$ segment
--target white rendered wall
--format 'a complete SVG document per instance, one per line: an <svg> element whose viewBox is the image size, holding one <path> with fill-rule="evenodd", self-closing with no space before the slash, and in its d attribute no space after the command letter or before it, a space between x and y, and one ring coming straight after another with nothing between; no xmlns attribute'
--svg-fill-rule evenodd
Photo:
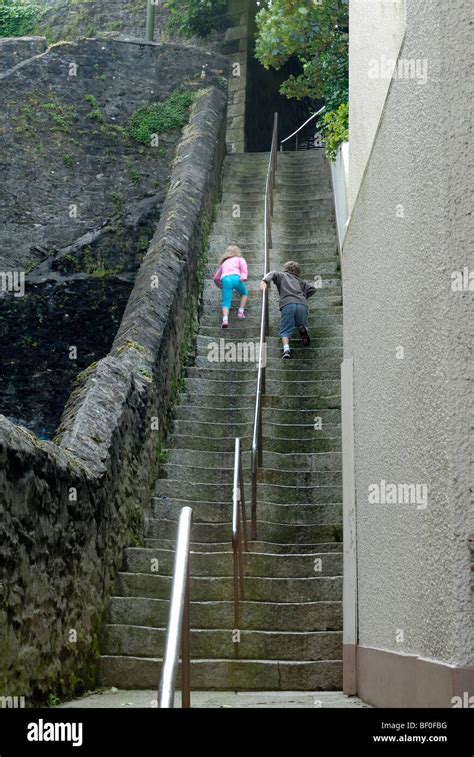
<svg viewBox="0 0 474 757"><path fill-rule="evenodd" d="M350 105L349 134L350 134L349 180L349 212L352 211L379 123L390 82L384 75L378 77L374 76L374 61L384 62L388 59L396 59L401 45L405 30L406 5L405 0L350 0L350 67L349 71Z"/></svg>

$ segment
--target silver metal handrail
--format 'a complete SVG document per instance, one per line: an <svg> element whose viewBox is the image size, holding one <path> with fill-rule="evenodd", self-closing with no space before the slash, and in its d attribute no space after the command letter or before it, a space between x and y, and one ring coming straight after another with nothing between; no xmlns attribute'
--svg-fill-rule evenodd
<svg viewBox="0 0 474 757"><path fill-rule="evenodd" d="M280 141L280 151L282 151L282 145L287 141L298 134L311 120L315 118L326 110L324 105L322 108L312 115L297 129L291 134L287 137Z"/></svg>
<svg viewBox="0 0 474 757"><path fill-rule="evenodd" d="M259 347L259 355L256 392L256 398L251 453L251 539L257 539L257 479L258 469L262 464L262 396L265 392L266 374L266 349L265 339L268 334L269 326L268 303L268 287L262 291L262 302ZM278 114L275 112L273 127L270 155L266 178L264 208L264 254L263 277L269 272L269 252L272 247L272 221L274 205L273 200L277 162L278 128Z"/></svg>
<svg viewBox="0 0 474 757"><path fill-rule="evenodd" d="M240 601L245 600L244 585L244 566L242 546L242 532L244 550L248 551L247 532L247 525L244 490L244 484L241 451L241 443L240 438L235 438L233 492L232 525L233 565L234 589L234 628L238 629L240 625ZM238 650L238 646L236 643L235 647L236 653Z"/></svg>
<svg viewBox="0 0 474 757"><path fill-rule="evenodd" d="M192 507L183 507L180 513L173 573L171 597L160 684L158 694L158 708L174 708L175 685L180 645L181 647L182 701L182 708L190 708L190 570L189 563L190 541L192 522Z"/></svg>

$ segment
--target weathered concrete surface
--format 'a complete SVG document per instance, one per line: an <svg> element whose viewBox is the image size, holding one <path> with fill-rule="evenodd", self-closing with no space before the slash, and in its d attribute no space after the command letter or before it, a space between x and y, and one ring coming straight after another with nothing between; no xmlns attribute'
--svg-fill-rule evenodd
<svg viewBox="0 0 474 757"><path fill-rule="evenodd" d="M312 692L221 692L191 691L191 708L305 708L309 709L330 708L362 708L369 707L356 697L347 697L339 691L331 692L316 691ZM157 695L156 690L128 690L110 689L99 693L92 693L83 698L68 702L59 707L63 708L141 708L156 707ZM175 707L180 707L181 703L180 691L176 693Z"/></svg>
<svg viewBox="0 0 474 757"><path fill-rule="evenodd" d="M139 543L143 532L143 512L149 501L152 481L158 467L158 452L164 434L181 367L181 346L189 335L193 312L189 304L198 297L202 247L219 183L224 144L226 94L224 81L219 88L210 88L198 97L176 154L171 184L156 233L140 270L112 352L81 376L64 412L56 443L43 442L0 416L0 582L2 598L0 617L0 694L41 699L49 692L67 694L93 687L100 625L113 578L122 561L124 546ZM152 276L157 276L158 288L152 288Z"/></svg>

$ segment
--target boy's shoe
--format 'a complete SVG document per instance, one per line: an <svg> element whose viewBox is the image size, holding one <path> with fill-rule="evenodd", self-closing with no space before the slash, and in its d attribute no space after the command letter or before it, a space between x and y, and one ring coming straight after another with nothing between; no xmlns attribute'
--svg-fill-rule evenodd
<svg viewBox="0 0 474 757"><path fill-rule="evenodd" d="M310 336L308 331L305 326L299 326L299 331L303 345L307 348L310 344Z"/></svg>
<svg viewBox="0 0 474 757"><path fill-rule="evenodd" d="M230 328L229 327L229 325L228 320L222 320L221 328L224 329Z"/></svg>
<svg viewBox="0 0 474 757"><path fill-rule="evenodd" d="M282 357L284 359L290 359L292 358L292 354L290 349L286 350L283 350Z"/></svg>

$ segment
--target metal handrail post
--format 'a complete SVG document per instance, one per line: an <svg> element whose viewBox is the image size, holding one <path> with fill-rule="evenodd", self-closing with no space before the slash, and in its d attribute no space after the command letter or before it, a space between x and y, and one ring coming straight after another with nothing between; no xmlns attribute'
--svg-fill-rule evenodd
<svg viewBox="0 0 474 757"><path fill-rule="evenodd" d="M232 517L233 573L234 595L234 620L235 628L239 628L240 622L240 614L239 601L245 599L244 578L244 563L242 545L242 537L241 533L243 528L245 550L248 548L244 490L244 486L240 438L235 438L234 465L233 488ZM236 644L235 651L238 657L238 647Z"/></svg>
<svg viewBox="0 0 474 757"><path fill-rule="evenodd" d="M256 541L257 535L257 525L256 527L257 519L257 450L253 448L252 450L251 471L251 539Z"/></svg>
<svg viewBox="0 0 474 757"><path fill-rule="evenodd" d="M182 682L182 708L190 708L191 669L190 646L191 639L190 636L190 577L189 562L188 560L185 593L184 599L183 618L182 645L181 656Z"/></svg>
<svg viewBox="0 0 474 757"><path fill-rule="evenodd" d="M192 521L192 508L184 507L180 512L172 585L168 622L165 641L160 684L158 694L158 708L174 708L175 685L180 647L185 656L182 660L183 687L182 694L182 700L183 706L190 707L190 664L189 660L190 656L189 600L189 550Z"/></svg>
<svg viewBox="0 0 474 757"><path fill-rule="evenodd" d="M239 477L240 491L240 501L242 514L243 528L244 549L248 552L247 522L246 517L246 511L245 498L244 487L243 472L241 450L240 443L239 445L239 467L240 473Z"/></svg>

